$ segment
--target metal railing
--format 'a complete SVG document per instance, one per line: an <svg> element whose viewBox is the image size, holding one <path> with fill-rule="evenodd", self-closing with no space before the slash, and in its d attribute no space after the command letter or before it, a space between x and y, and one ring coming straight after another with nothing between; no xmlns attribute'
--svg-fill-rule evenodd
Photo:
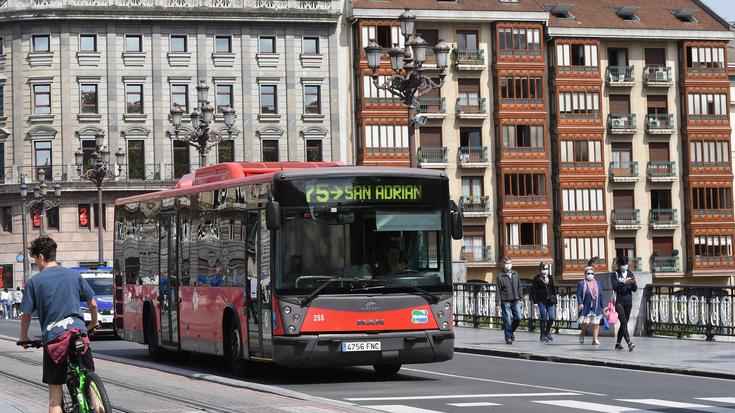
<svg viewBox="0 0 735 413"><path fill-rule="evenodd" d="M454 49L455 55L455 62L459 65L484 65L485 63L484 50L460 49Z"/></svg>
<svg viewBox="0 0 735 413"><path fill-rule="evenodd" d="M535 195L517 196L513 196L506 195L504 198L504 202L509 203L531 203L546 202L548 198L546 195Z"/></svg>
<svg viewBox="0 0 735 413"><path fill-rule="evenodd" d="M447 155L448 151L446 147L419 147L417 156L419 163L448 163L448 157Z"/></svg>
<svg viewBox="0 0 735 413"><path fill-rule="evenodd" d="M726 161L717 162L715 161L690 161L689 166L697 168L728 168L730 165L730 163Z"/></svg>
<svg viewBox="0 0 735 413"><path fill-rule="evenodd" d="M488 149L485 145L481 147L460 147L457 155L458 157L458 161L460 164L469 163L484 163L488 162Z"/></svg>
<svg viewBox="0 0 735 413"><path fill-rule="evenodd" d="M460 199L460 207L463 212L472 212L485 213L489 212L489 196L461 196Z"/></svg>
<svg viewBox="0 0 735 413"><path fill-rule="evenodd" d="M608 126L611 131L620 130L637 129L636 122L636 114L608 114Z"/></svg>
<svg viewBox="0 0 735 413"><path fill-rule="evenodd" d="M649 213L649 223L653 225L676 225L678 222L678 218L677 209L651 209Z"/></svg>
<svg viewBox="0 0 735 413"><path fill-rule="evenodd" d="M611 216L611 220L614 225L640 225L640 210L635 208L616 208L612 210Z"/></svg>
<svg viewBox="0 0 735 413"><path fill-rule="evenodd" d="M722 209L694 209L692 210L694 215L715 215L720 216L725 215L729 215L733 214L733 212L732 208L724 208Z"/></svg>
<svg viewBox="0 0 735 413"><path fill-rule="evenodd" d="M401 102L402 101L398 98L394 97L364 97L364 100L365 104L400 104Z"/></svg>
<svg viewBox="0 0 735 413"><path fill-rule="evenodd" d="M660 130L673 129L674 125L673 114L647 114L645 117L645 128L648 130Z"/></svg>
<svg viewBox="0 0 735 413"><path fill-rule="evenodd" d="M460 259L470 262L491 262L491 246L463 246L460 251Z"/></svg>
<svg viewBox="0 0 735 413"><path fill-rule="evenodd" d="M562 215L572 217L572 216L579 217L598 217L605 216L606 214L604 210L599 210L595 211L562 211Z"/></svg>
<svg viewBox="0 0 735 413"><path fill-rule="evenodd" d="M545 251L549 249L549 245L534 245L528 244L526 245L506 245L506 250L513 252L534 252Z"/></svg>
<svg viewBox="0 0 735 413"><path fill-rule="evenodd" d="M536 154L545 152L545 146L534 146L518 147L504 146L502 150L505 153L529 153Z"/></svg>
<svg viewBox="0 0 735 413"><path fill-rule="evenodd" d="M724 121L728 120L728 115L726 114L691 114L687 115L690 120L700 120L707 121L711 120L716 121Z"/></svg>
<svg viewBox="0 0 735 413"><path fill-rule="evenodd" d="M576 169L587 168L601 168L603 163L599 162L562 162L561 165L562 168L572 168Z"/></svg>
<svg viewBox="0 0 735 413"><path fill-rule="evenodd" d="M615 177L635 177L639 176L638 161L626 161L624 162L611 162L609 168L609 172L610 176Z"/></svg>
<svg viewBox="0 0 735 413"><path fill-rule="evenodd" d="M735 324L733 320L735 293L735 286L711 286L647 285L644 291L644 303L646 307L646 318L645 331L647 335L658 335L675 336L680 338L694 334L704 335L708 341L714 340L715 336L735 336Z"/></svg>
<svg viewBox="0 0 735 413"><path fill-rule="evenodd" d="M565 66L561 65L563 66L557 66L559 72L570 72L574 71L587 72L598 72L599 70L599 66L574 65Z"/></svg>
<svg viewBox="0 0 735 413"><path fill-rule="evenodd" d="M635 82L634 70L633 66L608 66L606 73L606 78L609 83L624 82Z"/></svg>
<svg viewBox="0 0 735 413"><path fill-rule="evenodd" d="M338 4L329 0L7 0L0 2L0 10L7 10L31 8L36 9L51 9L73 7L136 7L156 7L174 9L187 9L201 7L205 7L233 9L265 9L284 10L288 9L311 10L337 10Z"/></svg>
<svg viewBox="0 0 735 413"><path fill-rule="evenodd" d="M645 66L643 72L643 80L648 83L667 83L673 81L672 75L672 71L671 67L663 66L651 65L649 66Z"/></svg>
<svg viewBox="0 0 735 413"><path fill-rule="evenodd" d="M499 54L502 56L537 56L541 55L541 49L499 49Z"/></svg>
<svg viewBox="0 0 735 413"><path fill-rule="evenodd" d="M724 73L726 70L724 66L722 67L687 67L687 71L688 73L697 74L715 74Z"/></svg>
<svg viewBox="0 0 735 413"><path fill-rule="evenodd" d="M478 96L472 96L468 98L459 97L456 101L456 112L462 114L482 114L486 113L486 98L481 98Z"/></svg>
<svg viewBox="0 0 735 413"><path fill-rule="evenodd" d="M650 177L674 177L676 174L675 165L675 161L652 161L647 163L647 175Z"/></svg>
<svg viewBox="0 0 735 413"><path fill-rule="evenodd" d="M446 107L445 98L434 98L422 97L418 99L418 113L446 113Z"/></svg>
<svg viewBox="0 0 735 413"><path fill-rule="evenodd" d="M673 256L651 256L651 271L654 273L658 272L671 273L679 272L679 257Z"/></svg>

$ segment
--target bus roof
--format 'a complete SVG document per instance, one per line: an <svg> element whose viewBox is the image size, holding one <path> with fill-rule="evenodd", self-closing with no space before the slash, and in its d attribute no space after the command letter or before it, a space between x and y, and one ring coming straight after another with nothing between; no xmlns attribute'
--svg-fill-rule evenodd
<svg viewBox="0 0 735 413"><path fill-rule="evenodd" d="M181 178L174 188L155 192L117 199L115 204L120 205L129 203L170 197L240 185L270 182L275 179L284 180L310 178L325 178L335 176L371 176L380 175L443 179L447 179L446 173L442 171L413 168L407 168L360 166L343 166L337 163L329 162L230 162L210 166L200 169Z"/></svg>

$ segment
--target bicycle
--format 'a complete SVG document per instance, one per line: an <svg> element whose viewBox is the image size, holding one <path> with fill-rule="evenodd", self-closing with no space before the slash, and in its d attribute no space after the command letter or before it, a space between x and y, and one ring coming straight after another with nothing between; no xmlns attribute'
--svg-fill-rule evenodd
<svg viewBox="0 0 735 413"><path fill-rule="evenodd" d="M84 343L81 339L87 335L74 333L71 338L67 365L66 384L63 388L62 401L62 408L65 413L113 413L106 390L100 377L94 372L87 370L80 361L80 353L84 348ZM41 348L45 345L40 339L22 342L18 341L16 344L25 348Z"/></svg>

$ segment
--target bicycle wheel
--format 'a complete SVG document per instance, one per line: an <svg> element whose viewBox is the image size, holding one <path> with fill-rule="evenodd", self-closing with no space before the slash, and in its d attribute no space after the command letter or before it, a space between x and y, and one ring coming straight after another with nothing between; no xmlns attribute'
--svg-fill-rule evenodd
<svg viewBox="0 0 735 413"><path fill-rule="evenodd" d="M68 383L61 388L63 389L62 396L62 406L63 412L68 413L80 413L76 401L76 387L73 385Z"/></svg>
<svg viewBox="0 0 735 413"><path fill-rule="evenodd" d="M86 372L85 396L89 407L89 413L112 413L112 409L110 403L109 398L105 389L101 378L93 372Z"/></svg>

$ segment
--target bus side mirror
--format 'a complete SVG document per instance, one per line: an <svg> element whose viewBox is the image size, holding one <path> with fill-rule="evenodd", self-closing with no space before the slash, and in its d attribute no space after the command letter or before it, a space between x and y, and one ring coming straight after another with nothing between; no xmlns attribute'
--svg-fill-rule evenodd
<svg viewBox="0 0 735 413"><path fill-rule="evenodd" d="M458 206L455 201L451 200L450 203L450 215L451 235L453 239L458 240L463 239L463 227L462 216Z"/></svg>
<svg viewBox="0 0 735 413"><path fill-rule="evenodd" d="M270 201L265 205L266 221L266 226L268 230L276 230L280 229L281 218L280 209L278 202L274 201Z"/></svg>

